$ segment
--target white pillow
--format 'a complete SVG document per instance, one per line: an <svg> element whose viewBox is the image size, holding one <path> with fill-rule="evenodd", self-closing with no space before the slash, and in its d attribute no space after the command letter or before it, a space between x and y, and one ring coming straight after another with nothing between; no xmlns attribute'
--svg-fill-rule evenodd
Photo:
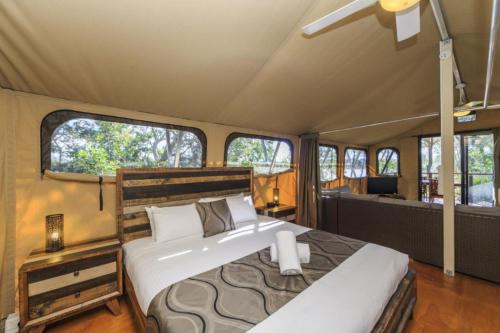
<svg viewBox="0 0 500 333"><path fill-rule="evenodd" d="M253 221L257 219L257 215L253 203L251 196L244 196L242 194L237 196L227 197L226 200L234 222L234 224L249 221Z"/></svg>
<svg viewBox="0 0 500 333"><path fill-rule="evenodd" d="M190 204L190 205L176 206L153 209L153 219L155 234L154 240L157 242L163 242L188 237L196 237L203 238L203 233L202 222L194 204Z"/></svg>
<svg viewBox="0 0 500 333"><path fill-rule="evenodd" d="M152 237L154 241L155 239L155 232L153 218L153 211L154 209L158 209L160 208L156 206L153 206L149 207L145 207L146 212L150 223L150 227L152 232Z"/></svg>

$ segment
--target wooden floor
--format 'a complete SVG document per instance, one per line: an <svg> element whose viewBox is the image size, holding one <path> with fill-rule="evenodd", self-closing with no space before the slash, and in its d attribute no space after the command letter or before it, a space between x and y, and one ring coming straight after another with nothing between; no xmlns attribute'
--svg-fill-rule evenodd
<svg viewBox="0 0 500 333"><path fill-rule="evenodd" d="M414 319L409 322L406 333L424 332L428 333L435 332L491 332L500 333L500 285L462 275L451 278L444 276L439 268L412 261L410 266L417 270L417 302L414 313ZM100 308L83 315L65 321L48 328L47 332L55 333L60 332L92 333L93 332L118 333L135 332L131 311L128 306L127 301L121 299L122 314L116 318L104 308Z"/></svg>

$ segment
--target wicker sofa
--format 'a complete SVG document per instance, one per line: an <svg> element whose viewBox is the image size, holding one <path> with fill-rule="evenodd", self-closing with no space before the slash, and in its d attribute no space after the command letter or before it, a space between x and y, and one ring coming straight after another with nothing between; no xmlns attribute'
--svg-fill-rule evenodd
<svg viewBox="0 0 500 333"><path fill-rule="evenodd" d="M359 195L348 193L339 193L331 192L322 194L322 217L320 226L323 230L393 248L410 255L413 259L438 266L443 266L443 245L442 206L415 201L391 199L370 195ZM488 280L500 283L500 208L481 208L457 205L455 216L455 223L456 271Z"/></svg>

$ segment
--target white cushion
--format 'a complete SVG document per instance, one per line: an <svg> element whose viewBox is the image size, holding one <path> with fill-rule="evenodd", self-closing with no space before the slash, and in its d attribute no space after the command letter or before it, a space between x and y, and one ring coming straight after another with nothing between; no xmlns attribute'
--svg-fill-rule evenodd
<svg viewBox="0 0 500 333"><path fill-rule="evenodd" d="M253 221L257 219L257 215L253 203L251 196L244 196L242 194L237 196L227 197L226 200L234 222L235 224L244 222L249 221Z"/></svg>
<svg viewBox="0 0 500 333"><path fill-rule="evenodd" d="M203 233L202 222L194 204L189 205L166 207L153 209L153 219L155 235L154 240L157 242L163 242L188 237L203 238Z"/></svg>
<svg viewBox="0 0 500 333"><path fill-rule="evenodd" d="M153 206L149 207L145 207L146 212L148 217L148 219L150 223L150 227L152 232L152 237L154 241L155 239L155 232L153 218L153 210L159 208L156 206Z"/></svg>

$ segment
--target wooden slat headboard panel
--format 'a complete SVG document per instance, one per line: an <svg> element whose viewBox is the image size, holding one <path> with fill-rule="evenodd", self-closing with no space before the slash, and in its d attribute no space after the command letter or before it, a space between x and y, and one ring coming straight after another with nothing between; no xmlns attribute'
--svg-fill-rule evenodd
<svg viewBox="0 0 500 333"><path fill-rule="evenodd" d="M118 234L122 243L151 235L150 225L144 208L148 206L169 206L193 203L204 197L215 197L241 193L253 195L253 168L224 167L222 168L202 168L198 169L188 168L151 168L129 169L118 169L116 174Z"/></svg>

